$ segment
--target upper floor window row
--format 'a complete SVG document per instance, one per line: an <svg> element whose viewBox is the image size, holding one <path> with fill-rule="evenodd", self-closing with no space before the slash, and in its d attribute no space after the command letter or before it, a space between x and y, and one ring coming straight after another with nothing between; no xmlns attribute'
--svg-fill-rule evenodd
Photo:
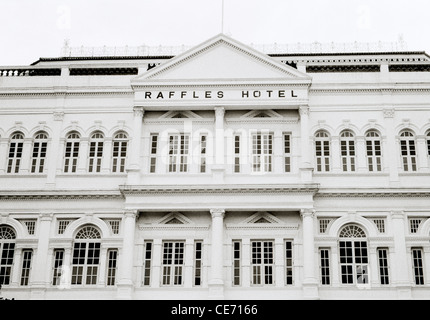
<svg viewBox="0 0 430 320"><path fill-rule="evenodd" d="M127 134L122 131L116 133L113 138L108 151L106 145L106 139L102 132L98 131L92 133L89 139L82 139L81 135L76 131L72 131L67 134L65 138L63 156L63 172L68 173L72 173L77 172L79 164L85 167L83 171L94 172L101 172L103 164L110 171L116 173L125 172L128 143L129 139ZM39 173L45 173L47 167L48 155L49 136L46 132L42 131L37 132L31 139L27 139L22 132L18 131L11 134L8 144L6 172L11 174L20 172ZM83 151L83 144L88 141L88 145L87 150ZM79 158L87 161L78 164ZM82 153L87 153L86 158ZM103 162L105 157L107 162ZM110 156L106 155L109 151Z"/></svg>
<svg viewBox="0 0 430 320"><path fill-rule="evenodd" d="M379 132L375 130L370 130L365 133L364 140L364 154L359 154L357 148L357 138L351 130L345 130L340 133L339 140L339 151L338 155L334 154L334 147L330 135L324 130L317 131L314 137L315 151L315 167L317 172L331 172L333 165L333 159L338 156L340 160L339 166L343 172L353 172L357 171L357 156L365 156L366 165L369 172L382 172L382 138ZM412 172L417 171L417 160L416 137L412 131L408 130L401 131L398 138L399 152L400 157L399 161L402 169L406 172ZM430 156L430 132L426 134L427 148L427 156Z"/></svg>

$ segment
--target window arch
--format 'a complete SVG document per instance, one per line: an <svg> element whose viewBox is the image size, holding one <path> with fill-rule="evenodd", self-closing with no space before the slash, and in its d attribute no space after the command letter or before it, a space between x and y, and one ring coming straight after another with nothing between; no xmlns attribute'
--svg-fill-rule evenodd
<svg viewBox="0 0 430 320"><path fill-rule="evenodd" d="M97 281L100 259L101 234L99 230L92 225L85 225L78 230L75 237L73 251L71 285L96 285Z"/></svg>
<svg viewBox="0 0 430 320"><path fill-rule="evenodd" d="M80 140L80 134L74 131L69 133L66 137L65 149L64 160L64 172L67 173L72 173L76 172L78 158L79 154Z"/></svg>
<svg viewBox="0 0 430 320"><path fill-rule="evenodd" d="M368 255L366 235L365 231L360 226L353 224L348 224L341 229L339 233L339 256L341 276L341 284L364 284L368 283Z"/></svg>
<svg viewBox="0 0 430 320"><path fill-rule="evenodd" d="M125 165L127 154L128 141L128 137L126 133L124 132L120 132L116 133L113 140L112 161L112 172L125 172Z"/></svg>
<svg viewBox="0 0 430 320"><path fill-rule="evenodd" d="M24 134L20 132L16 132L12 134L9 142L9 146L8 161L7 173L18 173L19 171L23 149L24 138Z"/></svg>
<svg viewBox="0 0 430 320"><path fill-rule="evenodd" d="M13 264L16 234L14 229L7 225L0 225L0 253L1 257L0 262L0 285L8 285L10 282L11 272Z"/></svg>
<svg viewBox="0 0 430 320"><path fill-rule="evenodd" d="M44 132L38 132L34 137L33 141L33 145L31 161L31 173L43 173L44 171L47 153L48 135Z"/></svg>
<svg viewBox="0 0 430 320"><path fill-rule="evenodd" d="M406 130L400 133L400 148L403 170L406 171L417 171L416 160L416 153L415 136L410 130Z"/></svg>
<svg viewBox="0 0 430 320"><path fill-rule="evenodd" d="M355 136L353 132L349 130L341 131L340 138L340 143L341 157L342 167L344 172L351 172L355 171L356 164L356 160L355 158L356 154L355 149Z"/></svg>
<svg viewBox="0 0 430 320"><path fill-rule="evenodd" d="M326 172L330 171L330 138L327 132L323 131L319 131L315 133L315 144L316 166L316 170L319 172Z"/></svg>
<svg viewBox="0 0 430 320"><path fill-rule="evenodd" d="M101 167L103 155L104 141L104 134L98 131L92 134L90 138L89 157L88 171L91 172L99 172L101 171Z"/></svg>
<svg viewBox="0 0 430 320"><path fill-rule="evenodd" d="M427 154L430 158L430 131L428 131L426 136L427 146Z"/></svg>
<svg viewBox="0 0 430 320"><path fill-rule="evenodd" d="M382 162L381 141L381 137L379 133L375 130L370 130L365 134L366 148L366 154L368 169L370 171L382 171Z"/></svg>

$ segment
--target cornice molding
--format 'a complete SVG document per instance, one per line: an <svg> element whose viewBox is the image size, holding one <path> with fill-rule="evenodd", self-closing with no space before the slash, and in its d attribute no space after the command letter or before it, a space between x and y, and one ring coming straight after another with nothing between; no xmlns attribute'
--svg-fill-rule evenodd
<svg viewBox="0 0 430 320"><path fill-rule="evenodd" d="M28 200L76 200L99 199L123 199L123 195L117 191L96 191L96 192L87 190L73 191L75 190L65 191L36 191L23 190L22 192L18 191L9 192L5 191L0 192L0 201L15 200L21 200L19 201Z"/></svg>
<svg viewBox="0 0 430 320"><path fill-rule="evenodd" d="M125 195L142 194L183 194L194 193L192 194L201 193L199 194L214 193L229 194L233 193L237 194L244 193L273 193L304 194L302 193L310 194L314 194L318 191L319 185L317 184L306 184L301 185L269 185L265 186L257 185L225 185L221 186L215 185L204 185L200 186L192 185L187 185L179 186L181 185L161 186L163 185L156 186L134 185L121 185L120 188L121 193Z"/></svg>
<svg viewBox="0 0 430 320"><path fill-rule="evenodd" d="M430 190L417 191L413 190L401 190L379 191L374 191L365 190L361 191L348 191L326 192L317 192L314 197L321 198L381 198L403 198L418 197L423 198L430 197Z"/></svg>

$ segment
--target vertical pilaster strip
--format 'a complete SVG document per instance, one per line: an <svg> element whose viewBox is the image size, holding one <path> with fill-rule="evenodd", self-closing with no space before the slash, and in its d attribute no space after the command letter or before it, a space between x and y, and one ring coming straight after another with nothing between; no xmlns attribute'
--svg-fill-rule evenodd
<svg viewBox="0 0 430 320"><path fill-rule="evenodd" d="M64 149L61 144L61 132L64 116L64 112L54 112L53 117L54 121L53 126L52 136L50 140L50 144L48 146L48 151L47 174L47 179L46 184L51 187L55 187L55 181L57 170L61 171L62 162L60 161L63 157Z"/></svg>
<svg viewBox="0 0 430 320"><path fill-rule="evenodd" d="M224 123L224 119L225 111L223 107L215 107L215 163L212 167L213 178L215 182L221 183L223 182L225 166L225 140Z"/></svg>
<svg viewBox="0 0 430 320"><path fill-rule="evenodd" d="M212 219L211 248L211 264L209 284L209 297L213 299L224 299L224 288L223 265L224 262L223 251L224 219L225 215L225 209L211 209L210 211Z"/></svg>
<svg viewBox="0 0 430 320"><path fill-rule="evenodd" d="M299 107L300 119L301 148L301 162L300 166L301 178L302 182L312 182L312 176L313 168L311 164L310 157L310 150L309 127L309 118L310 110L308 105L303 105Z"/></svg>
<svg viewBox="0 0 430 320"><path fill-rule="evenodd" d="M303 290L304 298L309 299L319 299L315 264L315 252L314 231L315 209L306 208L301 210L301 215L303 222L303 273L304 277L303 282Z"/></svg>
<svg viewBox="0 0 430 320"><path fill-rule="evenodd" d="M128 176L128 184L137 184L140 180L139 176L140 176L141 165L140 164L140 156L141 142L142 130L144 111L143 107L135 106L133 110L134 115L133 118L133 136L131 145L131 149L129 153L130 155L130 164L127 170Z"/></svg>
<svg viewBox="0 0 430 320"><path fill-rule="evenodd" d="M133 284L132 279L133 268L134 248L135 229L136 225L136 219L138 216L138 212L135 210L128 210L124 212L123 225L123 245L121 250L118 273L119 277L117 285L118 291L118 299L131 299L132 297Z"/></svg>

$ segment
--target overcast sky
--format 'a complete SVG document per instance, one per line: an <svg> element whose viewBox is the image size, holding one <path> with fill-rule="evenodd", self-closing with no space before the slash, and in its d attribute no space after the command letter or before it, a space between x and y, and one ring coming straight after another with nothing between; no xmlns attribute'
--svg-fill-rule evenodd
<svg viewBox="0 0 430 320"><path fill-rule="evenodd" d="M282 44L321 42L396 42L401 34L408 45L406 49L430 52L430 0L424 0L359 0L224 0L224 23L222 28L222 0L0 0L0 65L27 65L42 57L60 57L65 38L69 40L72 47L84 46L95 47L107 46L174 45L196 45L222 32L246 44L267 44L276 42Z"/></svg>

